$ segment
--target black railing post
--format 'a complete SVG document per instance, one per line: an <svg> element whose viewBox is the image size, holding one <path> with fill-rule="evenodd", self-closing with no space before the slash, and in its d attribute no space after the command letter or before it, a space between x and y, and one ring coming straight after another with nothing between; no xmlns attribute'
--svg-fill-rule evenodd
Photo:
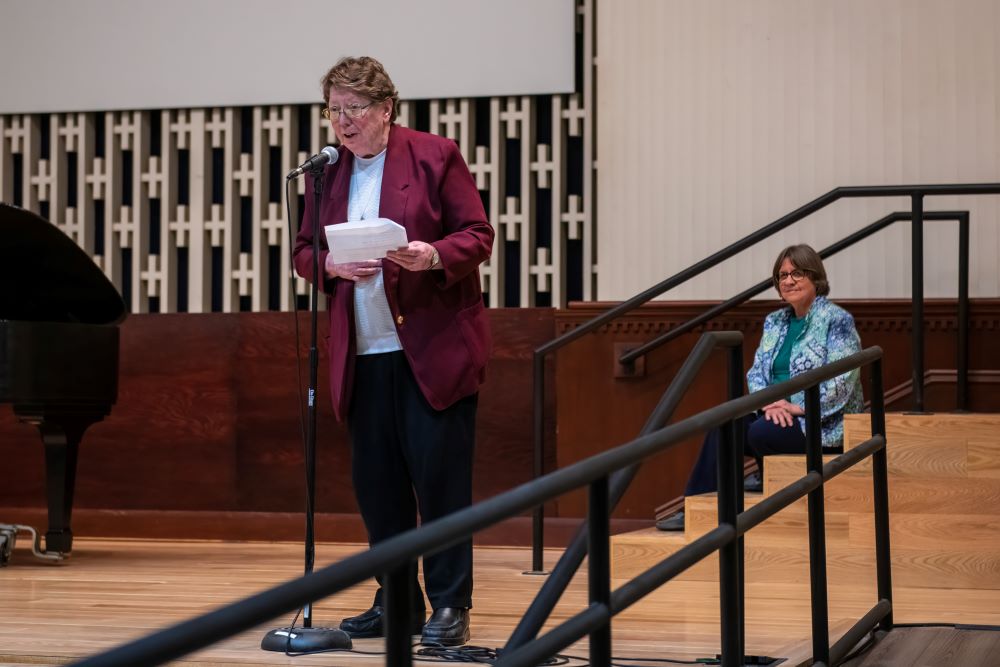
<svg viewBox="0 0 1000 667"><path fill-rule="evenodd" d="M957 349L956 370L957 374L956 401L956 408L960 411L968 411L968 334L969 312L969 215L967 211L959 220L959 256L958 269L959 275L958 296Z"/></svg>
<svg viewBox="0 0 1000 667"><path fill-rule="evenodd" d="M591 606L599 605L609 609L611 600L609 543L610 539L610 516L608 476L604 476L589 484L588 523L588 568L589 602ZM611 615L608 613L608 621L590 633L590 664L596 667L610 667L612 647L611 634Z"/></svg>
<svg viewBox="0 0 1000 667"><path fill-rule="evenodd" d="M533 479L541 477L544 471L544 420L545 380L544 368L545 354L536 350L533 357L533 376L534 390L533 394L534 446ZM531 574L543 574L544 524L544 504L540 504L533 510L532 519L532 567Z"/></svg>
<svg viewBox="0 0 1000 667"><path fill-rule="evenodd" d="M731 468L733 475L732 481L735 495L737 515L744 511L743 467L744 445L746 432L742 418L734 422L733 442L734 464ZM737 597L739 605L738 612L738 631L740 640L739 655L744 657L745 653L745 546L744 536L740 535L737 542ZM743 378L744 372L743 347L741 343L730 348L728 363L728 399L732 400L743 396ZM763 480L763 469L758 472Z"/></svg>
<svg viewBox="0 0 1000 667"><path fill-rule="evenodd" d="M820 483L819 487L808 494L808 523L812 609L812 632L813 660L830 664L825 532L824 503L824 484ZM807 467L809 472L823 474L820 393L818 385L814 385L805 390Z"/></svg>
<svg viewBox="0 0 1000 667"><path fill-rule="evenodd" d="M912 333L911 341L912 347L912 379L914 406L914 412L924 412L924 315L923 254L923 193L912 194L911 270L912 282L911 288L912 300L912 315L911 319Z"/></svg>
<svg viewBox="0 0 1000 667"><path fill-rule="evenodd" d="M893 625L891 567L888 478L887 467L887 445L882 368L882 361L880 357L871 364L871 436L881 436L886 444L872 455L873 487L877 581L879 599L890 602L890 612L880 622L880 628L885 631L891 630Z"/></svg>
<svg viewBox="0 0 1000 667"><path fill-rule="evenodd" d="M509 638L505 650L509 651L519 647L536 637L585 557L587 548L586 524L581 524ZM702 335L676 374L642 429L640 435L646 435L663 427L673 414L688 387L692 384L708 357L717 346L742 346L743 337L740 332L725 332L708 332ZM639 463L612 473L609 480L609 506L613 509L624 494L639 468Z"/></svg>
<svg viewBox="0 0 1000 667"><path fill-rule="evenodd" d="M500 521L520 515L547 500L577 489L664 451L710 428L718 428L782 397L879 359L883 351L875 346L794 377L781 386L766 387L756 394L734 399L553 472L535 480L384 541L364 551L312 573L73 664L83 667L124 667L161 665L219 640L243 632L316 599L322 599L385 573L396 575L385 591L396 614L409 608L406 585L412 585L413 571L401 576L403 565L414 567L419 556L434 553ZM611 597L610 606L592 605L533 644L507 653L500 661L507 665L535 665L609 622L608 615L620 611L737 537L732 525L718 527L620 588ZM806 475L744 514L744 527L748 530L821 484L823 472ZM874 452L884 441L873 438L829 465L831 477ZM398 631L390 631L390 646L400 646ZM814 387L808 401L815 414L816 394ZM405 664L410 661L392 656L390 664ZM819 445L814 413L813 444Z"/></svg>
<svg viewBox="0 0 1000 667"><path fill-rule="evenodd" d="M542 361L548 352L554 352L658 296L680 285L798 221L845 197L897 197L910 196L913 202L909 217L913 223L913 250L920 260L913 262L914 280L914 319L919 319L919 330L914 329L914 358L920 357L914 368L919 367L920 381L913 383L918 412L923 409L923 218L923 197L929 195L967 195L1000 194L1000 183L979 183L977 184L860 186L840 187L834 189L696 263L556 338L535 350L535 418L536 477L541 467L538 462L543 456L544 391L538 388L542 382ZM653 341L622 355L619 362L627 364L661 344L694 328L696 320L690 320ZM529 574L541 574L544 513L542 506L533 513L533 569ZM869 227L829 247L827 251L833 253L851 245L894 221L897 214L892 214ZM721 312L750 296L745 292L726 303ZM514 645L520 645L525 633L520 632L521 624L512 636L522 637Z"/></svg>
<svg viewBox="0 0 1000 667"><path fill-rule="evenodd" d="M413 604L411 583L416 565L415 561L409 561L388 572L384 579L385 631L386 664L394 666L398 665L406 667L412 665L412 648L410 636Z"/></svg>
<svg viewBox="0 0 1000 667"><path fill-rule="evenodd" d="M743 661L740 651L739 617L740 613L739 596L739 553L738 540L733 539L719 549L719 561L721 646L722 667L742 667ZM719 526L730 525L735 529L737 520L736 502L736 492L734 486L734 468L737 462L734 447L735 419L719 426L720 433L717 462L717 509ZM738 459L742 464L742 454Z"/></svg>

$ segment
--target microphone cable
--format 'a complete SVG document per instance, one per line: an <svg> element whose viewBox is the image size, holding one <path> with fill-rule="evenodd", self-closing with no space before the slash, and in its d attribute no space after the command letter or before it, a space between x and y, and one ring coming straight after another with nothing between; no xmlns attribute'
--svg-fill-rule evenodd
<svg viewBox="0 0 1000 667"><path fill-rule="evenodd" d="M295 289L296 277L294 262L294 244L296 235L293 231L290 201L290 180L285 180L285 189L286 217L289 243L289 277L290 295L294 324L294 332L297 399L297 410L299 415L300 437L305 458L306 438L306 419L302 389L302 375L301 336L299 320L298 296ZM312 511L312 500L307 492L307 511Z"/></svg>

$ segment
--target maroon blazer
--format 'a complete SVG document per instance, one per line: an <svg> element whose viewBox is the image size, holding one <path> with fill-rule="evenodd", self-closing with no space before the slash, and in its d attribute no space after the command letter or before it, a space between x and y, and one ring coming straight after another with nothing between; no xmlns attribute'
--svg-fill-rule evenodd
<svg viewBox="0 0 1000 667"><path fill-rule="evenodd" d="M494 235L474 181L454 141L394 125L390 129L381 187L379 214L404 226L408 239L431 243L438 251L442 268L413 273L386 259L382 263L385 291L400 342L417 382L430 405L439 410L477 391L485 377L485 369L491 348L491 334L480 288L479 265L490 257ZM328 351L333 407L338 420L345 420L350 404L355 359L354 282L326 277L321 288L328 295L329 327ZM350 179L354 156L342 146L338 162L326 168L319 219L322 226L346 222ZM314 226L312 183L307 177L304 218L294 248L294 265L300 276L312 280L312 237ZM321 233L320 269L321 273L328 253L325 235Z"/></svg>

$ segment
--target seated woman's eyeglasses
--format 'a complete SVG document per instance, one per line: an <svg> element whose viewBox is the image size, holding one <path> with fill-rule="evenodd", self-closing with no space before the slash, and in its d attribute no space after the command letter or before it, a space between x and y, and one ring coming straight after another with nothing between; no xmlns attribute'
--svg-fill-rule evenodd
<svg viewBox="0 0 1000 667"><path fill-rule="evenodd" d="M326 119L339 119L340 114L342 113L352 120L362 117L370 107L377 102L373 101L365 105L355 103L342 108L335 106L322 109L321 114Z"/></svg>
<svg viewBox="0 0 1000 667"><path fill-rule="evenodd" d="M796 269L790 272L779 272L776 277L777 277L777 282L783 282L787 278L791 277L793 281L797 282L803 279L807 275L806 271L800 269Z"/></svg>

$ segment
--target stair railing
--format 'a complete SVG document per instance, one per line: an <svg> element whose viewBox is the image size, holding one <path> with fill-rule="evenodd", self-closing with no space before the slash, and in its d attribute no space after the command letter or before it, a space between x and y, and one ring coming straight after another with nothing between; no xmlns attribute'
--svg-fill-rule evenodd
<svg viewBox="0 0 1000 667"><path fill-rule="evenodd" d="M911 325L914 411L920 412L924 410L923 220L935 220L939 212L924 212L924 198L928 196L1000 194L1000 183L963 184L862 186L838 187L791 212L568 332L537 348L533 356L533 419L534 441L533 473L536 478L544 473L544 442L545 360L548 355L702 273L806 217L843 198L910 196L911 210L905 218L897 217L906 213L891 214L837 243L851 245L894 222L907 219L911 221L912 306ZM967 386L968 296L968 212L951 212L960 220L959 297L959 384ZM527 614L513 632L507 646L512 649L537 634L564 588L543 586L532 605L546 612ZM532 573L543 574L544 507L540 505L532 512ZM704 316L697 324L685 323L667 333L678 336L710 318ZM548 580L568 583L573 574L553 572ZM639 355L637 349L622 356L621 362L632 363ZM960 407L967 403L967 389L960 389ZM724 311L720 307L711 310L713 317Z"/></svg>
<svg viewBox="0 0 1000 667"><path fill-rule="evenodd" d="M958 380L956 388L956 402L958 410L963 411L968 407L967 387L968 382L969 236L969 211L924 211L924 221L955 221L959 222L958 303L957 323L958 327L956 365ZM697 316L671 329L652 340L621 355L617 361L626 368L633 367L637 359L758 295L773 288L772 279L768 278ZM852 234L818 251L821 258L826 259L850 247L897 222L911 220L911 212L894 212L872 223Z"/></svg>
<svg viewBox="0 0 1000 667"><path fill-rule="evenodd" d="M716 551L720 552L721 666L742 667L744 638L743 534L802 497L809 496L809 551L814 665L832 666L852 648L854 642L877 625L892 628L892 597L889 556L887 464L885 460L884 404L877 400L872 409L872 438L824 465L821 452L819 383L870 364L873 390L881 397L881 349L875 346L749 395L742 395L742 333L721 331L719 341L732 349L729 370L731 400L389 539L363 552L254 595L73 663L77 667L158 666L382 574L385 578L386 638L385 665L405 667L413 663L408 616L410 592L407 578L418 558L467 539L474 533L582 486L589 487L588 530L590 558L588 564L588 604L585 609L539 638L533 638L516 649L504 650L495 664L507 667L531 667L584 637L590 636L590 665L611 667L611 622L616 615ZM609 477L684 442L688 437L720 427L723 435L719 450L719 526L614 590L611 589ZM824 482L868 457L873 457L872 473L875 480L876 552L879 602L835 645L829 645L823 493ZM735 424L745 415L797 391L806 391L807 475L742 512L739 455L742 449Z"/></svg>

